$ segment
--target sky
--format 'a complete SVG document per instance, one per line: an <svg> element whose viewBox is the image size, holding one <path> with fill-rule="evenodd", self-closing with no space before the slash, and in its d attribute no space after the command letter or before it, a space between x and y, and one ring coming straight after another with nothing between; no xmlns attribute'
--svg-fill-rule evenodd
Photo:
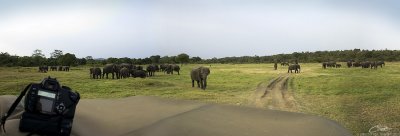
<svg viewBox="0 0 400 136"><path fill-rule="evenodd" d="M65 53L72 53L79 57L93 56L95 58L121 57L140 58L148 57L152 55L171 56L186 53L191 56L198 56L202 58L237 56L258 56L307 51L344 50L357 48L373 50L385 49L400 50L400 1L396 0L307 0L303 1L293 0L178 0L100 0L92 1L72 0L64 1L0 0L0 52L7 52L13 55L30 56L35 49L40 49L48 58L53 50L61 50Z"/></svg>

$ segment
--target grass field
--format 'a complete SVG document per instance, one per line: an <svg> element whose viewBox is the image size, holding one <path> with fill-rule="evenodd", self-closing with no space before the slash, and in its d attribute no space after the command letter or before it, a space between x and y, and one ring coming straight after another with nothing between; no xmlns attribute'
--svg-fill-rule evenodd
<svg viewBox="0 0 400 136"><path fill-rule="evenodd" d="M38 82L45 77L49 76L56 77L64 85L68 86L81 93L83 98L116 98L140 95L158 96L176 99L185 99L227 104L250 106L249 99L257 87L261 82L267 83L279 76L287 73L287 69L280 67L275 71L272 64L212 64L211 71L208 82L208 87L206 91L191 87L189 72L192 68L199 65L183 65L181 75L165 75L159 72L153 77L144 79L136 78L131 78L119 80L105 79L89 79L89 67L73 67L70 72L57 72L39 73L36 68L16 67L10 68L0 67L0 95L12 94L17 95L29 82ZM308 64L302 64L302 69L300 74L291 74L289 84L301 112L323 116L339 122L355 134L368 132L368 129L376 125L384 125L399 130L400 128L400 63L387 63L383 69L380 68L376 70L356 68L322 69L320 64L312 63Z"/></svg>

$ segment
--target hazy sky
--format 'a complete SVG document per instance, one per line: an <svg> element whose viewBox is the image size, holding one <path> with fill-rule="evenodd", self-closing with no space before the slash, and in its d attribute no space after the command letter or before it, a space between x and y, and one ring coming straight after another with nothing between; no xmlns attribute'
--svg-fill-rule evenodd
<svg viewBox="0 0 400 136"><path fill-rule="evenodd" d="M284 0L275 1L263 0L142 0L78 1L68 0L60 1L0 0L0 52L8 52L14 55L31 55L34 49L41 49L48 58L50 53L56 49L76 54L77 57L92 56L96 58L119 57L147 57L153 55L175 55L183 53L204 58L234 56L255 55L259 56L306 51L352 49L356 48L367 49L400 49L400 1L370 0L316 0L312 1Z"/></svg>

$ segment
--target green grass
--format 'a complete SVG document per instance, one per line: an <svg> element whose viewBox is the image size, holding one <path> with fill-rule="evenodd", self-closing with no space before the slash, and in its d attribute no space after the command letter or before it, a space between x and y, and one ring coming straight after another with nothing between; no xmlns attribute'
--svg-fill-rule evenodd
<svg viewBox="0 0 400 136"><path fill-rule="evenodd" d="M145 78L146 79L136 78L131 78L119 80L105 79L89 79L89 67L73 67L70 72L64 72L50 71L47 73L39 73L36 68L26 68L22 67L6 68L0 68L0 82L2 85L0 88L0 95L10 94L17 95L29 82L39 82L44 78L48 76L55 77L64 85L68 86L77 91L81 94L83 98L118 98L139 95L154 96L158 96L177 99L183 99L196 100L219 103L244 105L248 102L248 97L255 89L258 83L262 81L269 81L277 75L278 71L271 71L272 66L266 64L230 65L216 65L211 66L211 73L208 79L208 86L206 91L197 88L192 88L189 74L191 69L201 65L184 65L181 69L181 75L166 75L161 72L157 72L155 77Z"/></svg>
<svg viewBox="0 0 400 136"><path fill-rule="evenodd" d="M354 134L365 133L372 127L376 125L383 125L400 130L400 82L400 63L389 63L382 69L380 68L376 70L356 68L322 69L320 64L307 64L302 66L311 72L306 72L292 79L296 100L300 103L302 111L309 113L323 116L337 121L349 129L353 131Z"/></svg>
<svg viewBox="0 0 400 136"><path fill-rule="evenodd" d="M283 69L279 66L277 71L273 70L273 64L212 64L211 73L208 79L208 87L206 91L196 88L192 88L189 73L191 69L200 65L183 65L181 75L166 75L157 71L156 76L144 79L138 78L131 78L119 80L105 79L89 79L89 67L73 67L70 72L57 72L39 73L36 68L15 67L11 68L0 67L0 95L4 95L8 94L17 95L29 82L39 82L45 77L49 76L56 77L64 85L68 86L77 91L86 99L99 98L117 98L140 95L151 96L158 96L167 98L193 100L217 103L240 105L249 105L249 99L260 82L267 83L281 74L287 73L287 68ZM400 130L400 63L387 63L386 67L375 70L356 68L322 69L321 64L312 63L308 64L302 64L302 69L300 74L291 74L290 85L301 112L317 115L329 118L338 122L350 130L355 134L368 132L368 129L378 124L383 125Z"/></svg>

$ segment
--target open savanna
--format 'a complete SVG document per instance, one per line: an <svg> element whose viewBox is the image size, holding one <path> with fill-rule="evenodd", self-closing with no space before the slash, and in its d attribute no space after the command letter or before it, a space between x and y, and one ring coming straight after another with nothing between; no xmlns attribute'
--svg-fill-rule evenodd
<svg viewBox="0 0 400 136"><path fill-rule="evenodd" d="M37 68L29 67L0 67L0 95L16 95L28 84L32 82L39 82L44 78L48 76L55 77L60 81L62 85L66 85L79 92L83 98L87 99L98 98L117 98L140 95L165 97L175 99L181 99L203 101L217 103L251 106L252 96L260 83L267 84L278 76L287 74L287 67L278 66L278 70L273 70L273 64L219 64L203 65L211 68L211 73L208 78L208 85L206 91L196 88L192 88L189 74L191 69L201 65L193 64L188 64L181 67L181 74L167 75L157 71L156 76L143 79L139 78L132 78L116 80L108 79L89 79L89 67L83 66L71 68L70 72L49 71L48 73L41 73L37 72ZM322 69L322 65L314 63L301 64L302 68L300 74L290 73L289 88L295 99L299 112L317 115L329 118L338 122L350 130L355 134L368 132L369 128L378 125L384 125L398 130L400 126L400 63L387 63L384 68L378 68L377 70L356 68L332 68Z"/></svg>

